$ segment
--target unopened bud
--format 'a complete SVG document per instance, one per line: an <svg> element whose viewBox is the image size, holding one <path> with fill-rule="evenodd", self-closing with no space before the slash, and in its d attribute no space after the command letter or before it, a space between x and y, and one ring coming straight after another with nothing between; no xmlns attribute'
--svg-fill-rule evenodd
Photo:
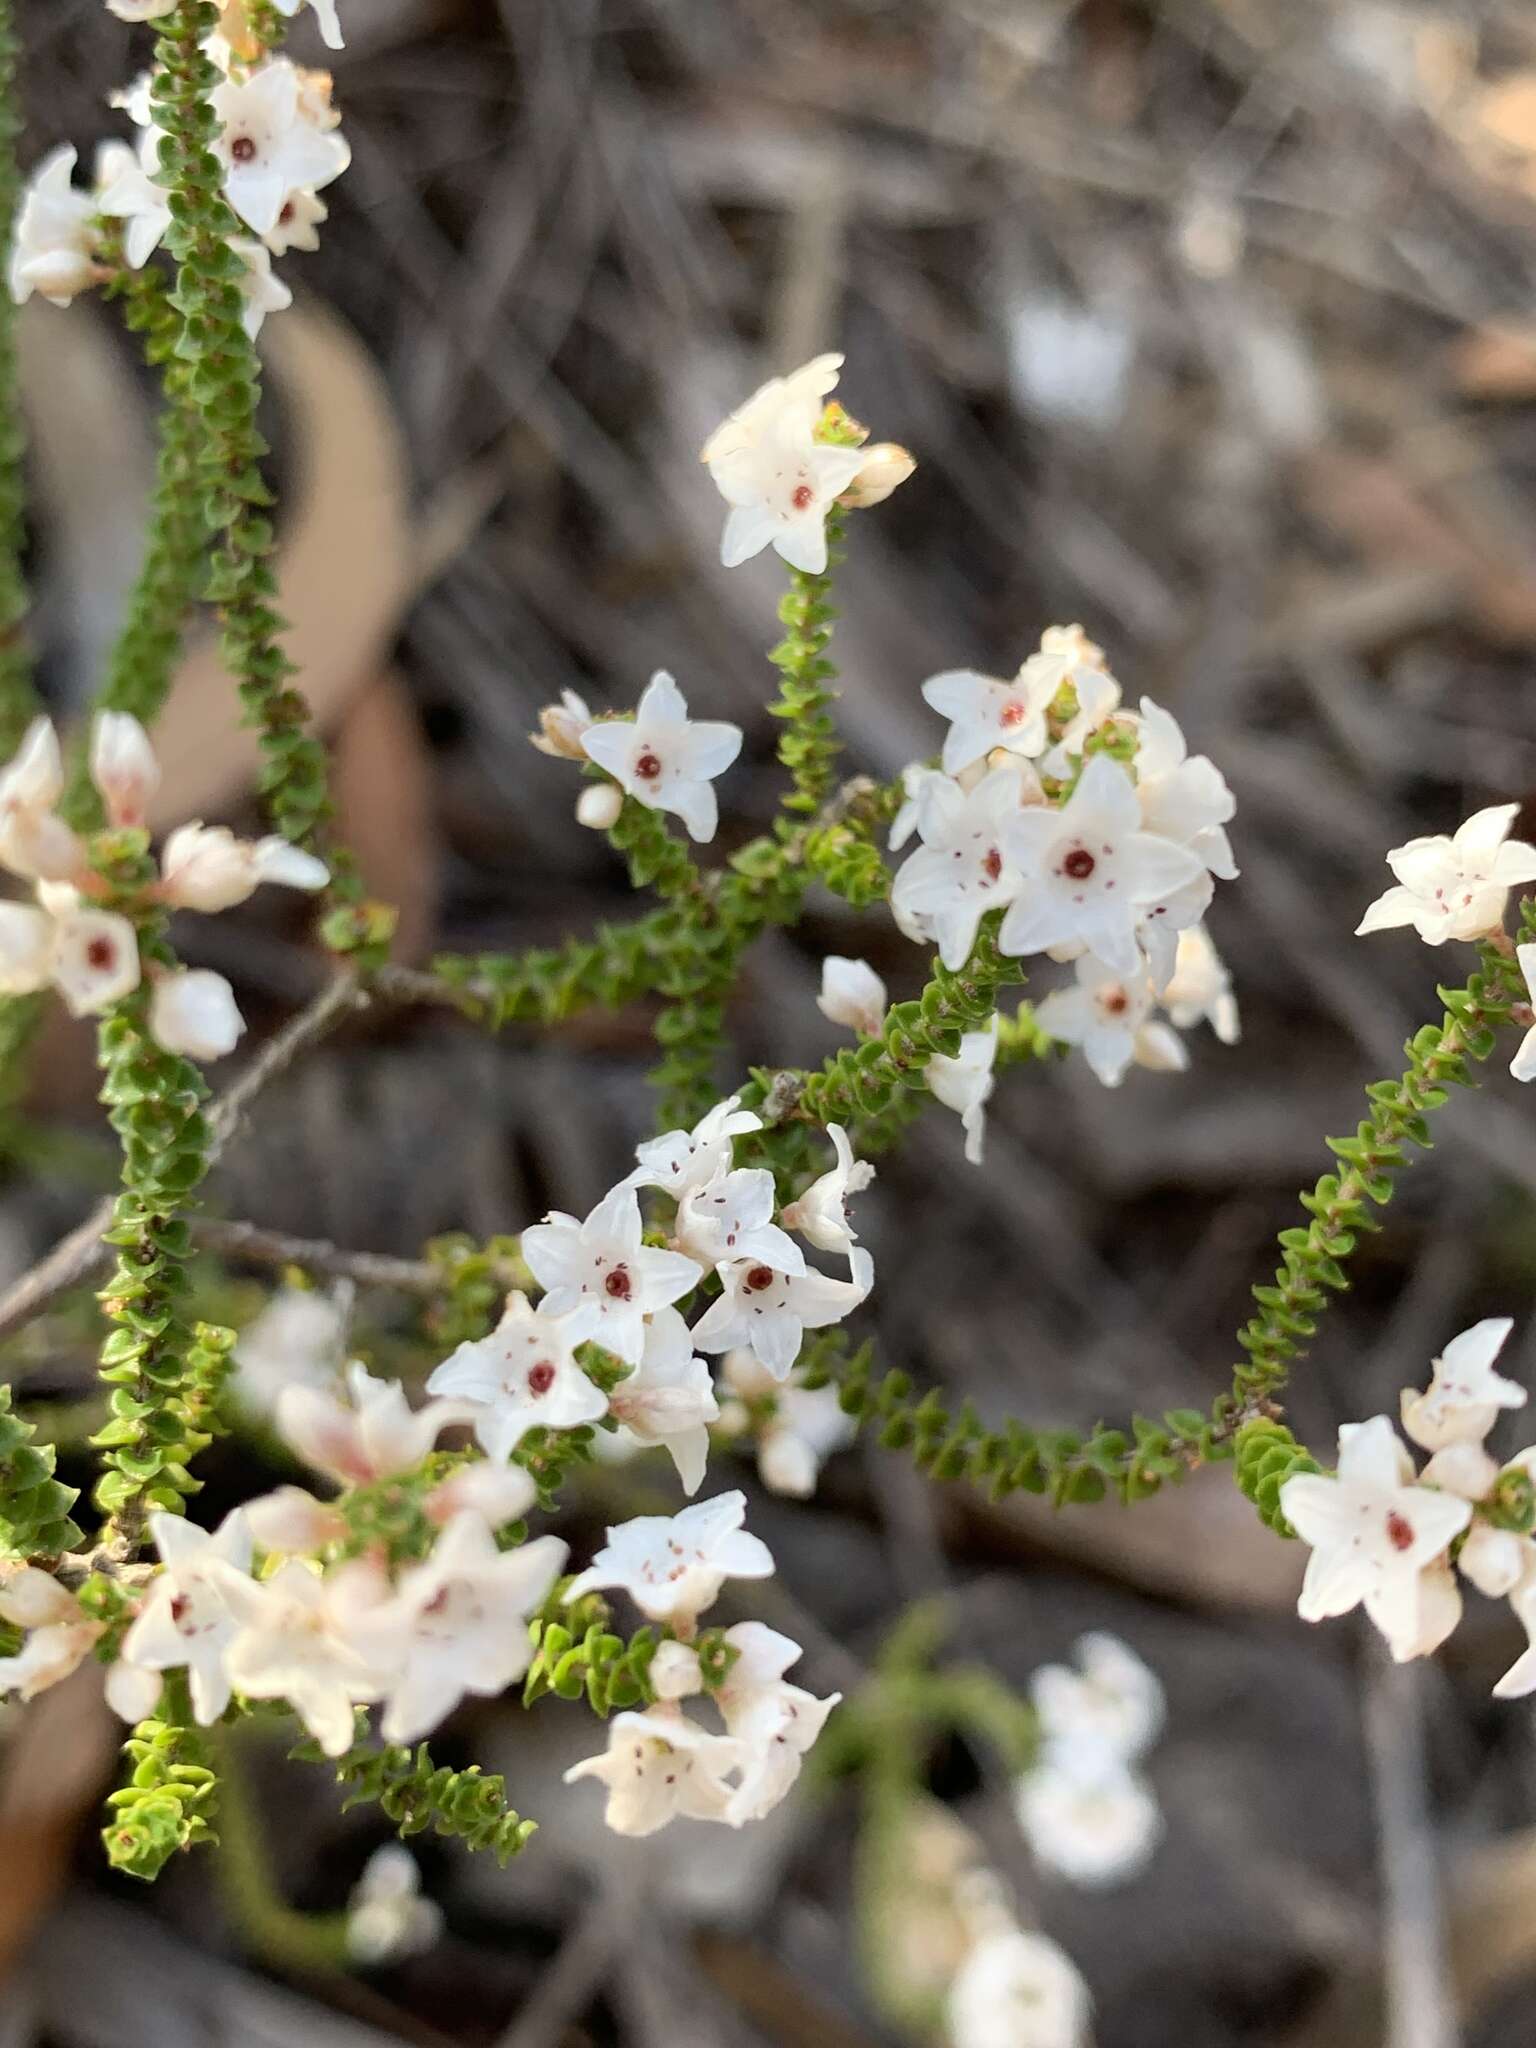
<svg viewBox="0 0 1536 2048"><path fill-rule="evenodd" d="M881 443L867 449L865 461L848 489L839 500L842 505L857 509L869 508L882 502L913 474L917 465L914 458L906 448L894 443Z"/></svg>
<svg viewBox="0 0 1536 2048"><path fill-rule="evenodd" d="M566 690L559 703L545 706L539 713L540 731L531 736L531 743L540 751L558 758L582 761L587 759L581 735L593 722L591 714L583 700L574 691Z"/></svg>
<svg viewBox="0 0 1536 2048"><path fill-rule="evenodd" d="M623 807L623 792L615 783L606 782L593 785L584 790L577 801L576 816L579 823L593 830L606 831L617 822Z"/></svg>

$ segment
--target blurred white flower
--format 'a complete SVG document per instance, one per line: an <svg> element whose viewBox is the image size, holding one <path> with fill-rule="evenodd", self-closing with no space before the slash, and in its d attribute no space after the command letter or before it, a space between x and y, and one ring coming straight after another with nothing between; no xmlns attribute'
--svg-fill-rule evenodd
<svg viewBox="0 0 1536 2048"><path fill-rule="evenodd" d="M404 1961L431 1948L440 1936L444 1917L436 1903L422 1895L420 1868L404 1844L394 1841L374 1850L347 1902L347 1951L363 1967L376 1967Z"/></svg>

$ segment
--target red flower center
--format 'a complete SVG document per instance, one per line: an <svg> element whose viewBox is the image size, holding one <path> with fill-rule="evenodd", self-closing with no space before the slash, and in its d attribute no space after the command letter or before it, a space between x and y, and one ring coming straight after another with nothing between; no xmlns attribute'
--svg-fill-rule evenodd
<svg viewBox="0 0 1536 2048"><path fill-rule="evenodd" d="M1002 712L1000 723L1006 729L1013 729L1020 725L1028 715L1028 709L1026 704L1017 700L1010 700Z"/></svg>
<svg viewBox="0 0 1536 2048"><path fill-rule="evenodd" d="M648 749L635 760L634 771L641 779L651 780L659 776L662 770L662 762L654 752Z"/></svg>
<svg viewBox="0 0 1536 2048"><path fill-rule="evenodd" d="M105 936L97 936L88 942L86 949L86 959L89 966L95 970L104 972L115 965L117 956L117 949L114 941Z"/></svg>
<svg viewBox="0 0 1536 2048"><path fill-rule="evenodd" d="M793 491L791 497L792 504L796 511L803 512L809 508L813 499L813 492L809 484L802 482Z"/></svg>
<svg viewBox="0 0 1536 2048"><path fill-rule="evenodd" d="M243 163L251 161L257 154L256 142L250 136L238 136L231 142L230 153L235 161Z"/></svg>
<svg viewBox="0 0 1536 2048"><path fill-rule="evenodd" d="M632 1295L632 1280L627 1267L621 1265L615 1267L608 1272L604 1281L604 1288L609 1298L628 1301Z"/></svg>
<svg viewBox="0 0 1536 2048"><path fill-rule="evenodd" d="M1000 850L994 847L987 851L982 864L984 872L990 881L996 882L1000 878L1003 864Z"/></svg>
<svg viewBox="0 0 1536 2048"><path fill-rule="evenodd" d="M1386 1523L1387 1535L1394 1549L1400 1552L1408 1550L1413 1545L1414 1533L1410 1524L1402 1514L1394 1510L1389 1512Z"/></svg>
<svg viewBox="0 0 1536 2048"><path fill-rule="evenodd" d="M1122 1015L1129 1009L1129 997L1123 988L1117 988L1112 991L1106 992L1102 999L1102 1006L1108 1014L1116 1016Z"/></svg>
<svg viewBox="0 0 1536 2048"><path fill-rule="evenodd" d="M1075 847L1066 857L1063 864L1065 873L1075 880L1085 880L1094 873L1096 866L1095 857L1084 847Z"/></svg>
<svg viewBox="0 0 1536 2048"><path fill-rule="evenodd" d="M536 1396L541 1396L549 1391L554 1382L556 1375L554 1364L547 1360L539 1360L528 1372L527 1383L530 1393Z"/></svg>
<svg viewBox="0 0 1536 2048"><path fill-rule="evenodd" d="M773 1269L761 1264L753 1267L748 1273L745 1280L745 1287L751 1291L760 1291L770 1286L775 1278Z"/></svg>

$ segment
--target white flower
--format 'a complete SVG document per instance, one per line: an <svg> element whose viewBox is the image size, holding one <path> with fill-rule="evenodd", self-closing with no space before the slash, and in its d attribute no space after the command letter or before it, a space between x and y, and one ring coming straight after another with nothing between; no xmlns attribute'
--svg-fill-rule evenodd
<svg viewBox="0 0 1536 2048"><path fill-rule="evenodd" d="M164 973L153 984L149 1017L150 1033L164 1049L202 1062L220 1058L232 1051L246 1027L229 983L223 976L213 971L181 969Z"/></svg>
<svg viewBox="0 0 1536 2048"><path fill-rule="evenodd" d="M302 1460L347 1485L365 1484L413 1470L423 1462L445 1427L474 1420L474 1412L466 1403L435 1400L413 1413L400 1382L375 1379L359 1362L348 1366L345 1379L348 1400L302 1385L287 1386L278 1395L275 1410L277 1432Z"/></svg>
<svg viewBox="0 0 1536 2048"><path fill-rule="evenodd" d="M524 1231L521 1243L523 1257L546 1294L541 1306L547 1316L568 1318L567 1335L572 1343L591 1338L632 1367L641 1361L646 1315L677 1301L703 1277L699 1264L681 1254L642 1245L643 1223L634 1187L625 1183L611 1191L584 1221L562 1212L551 1212L544 1222Z"/></svg>
<svg viewBox="0 0 1536 2048"><path fill-rule="evenodd" d="M344 48L338 17L338 0L308 0L316 15L323 41L331 50ZM306 0L273 0L279 12L289 17L295 16Z"/></svg>
<svg viewBox="0 0 1536 2048"><path fill-rule="evenodd" d="M891 851L899 851L910 839L914 832L921 832L925 820L933 809L948 801L942 793L953 786L954 779L942 771L923 764L909 764L902 772L904 799L891 824L887 843Z"/></svg>
<svg viewBox="0 0 1536 2048"><path fill-rule="evenodd" d="M861 465L851 485L841 494L840 503L855 509L867 509L881 503L914 474L917 464L910 452L899 444L886 442L865 446L861 451Z"/></svg>
<svg viewBox="0 0 1536 2048"><path fill-rule="evenodd" d="M359 1628L377 1608L385 1592L382 1575L371 1565L357 1561L323 1579L301 1562L288 1561L269 1579L259 1583L231 1573L223 1582L222 1593L240 1625L225 1653L225 1670L233 1690L255 1699L285 1698L327 1755L340 1756L353 1740L354 1706L379 1700L391 1681L391 1669L371 1663L359 1644Z"/></svg>
<svg viewBox="0 0 1536 2048"><path fill-rule="evenodd" d="M588 1569L574 1579L565 1596L567 1602L604 1587L623 1587L650 1620L669 1622L683 1631L714 1601L726 1579L771 1577L775 1566L766 1545L743 1529L746 1500L738 1490L691 1505L672 1517L640 1517L606 1530L607 1542Z"/></svg>
<svg viewBox="0 0 1536 2048"><path fill-rule="evenodd" d="M1179 944L1186 929L1198 927L1214 900L1215 886L1212 875L1202 868L1194 880L1161 896L1156 902L1141 907L1136 924L1136 939L1144 954L1153 989L1164 992L1176 976Z"/></svg>
<svg viewBox="0 0 1536 2048"><path fill-rule="evenodd" d="M708 1363L695 1353L692 1337L682 1316L673 1307L654 1311L647 1323L641 1365L614 1389L609 1402L612 1414L643 1444L664 1446L672 1458L685 1494L695 1495L705 1473L709 1444L708 1425L718 1419L719 1411Z"/></svg>
<svg viewBox="0 0 1536 2048"><path fill-rule="evenodd" d="M1528 1561L1522 1577L1510 1594L1510 1605L1529 1638L1527 1649L1501 1678L1493 1689L1495 1698L1522 1698L1536 1692L1536 1561Z"/></svg>
<svg viewBox="0 0 1536 2048"><path fill-rule="evenodd" d="M857 1425L842 1409L836 1388L829 1386L813 1389L790 1384L781 1389L777 1411L758 1433L757 1468L760 1482L771 1492L787 1498L806 1499L813 1497L820 1471L828 1456L853 1441Z"/></svg>
<svg viewBox="0 0 1536 2048"><path fill-rule="evenodd" d="M292 1383L323 1389L331 1386L341 1367L346 1325L345 1307L338 1297L319 1290L285 1287L278 1289L254 1319L240 1332L232 1354L236 1372L234 1384L238 1399L260 1416L271 1413L281 1388Z"/></svg>
<svg viewBox="0 0 1536 2048"><path fill-rule="evenodd" d="M676 1130L639 1144L636 1154L640 1166L629 1176L629 1184L635 1187L655 1186L680 1200L692 1187L705 1185L732 1166L735 1137L762 1129L762 1120L756 1113L739 1109L739 1096L733 1095L713 1107L690 1132Z"/></svg>
<svg viewBox="0 0 1536 2048"><path fill-rule="evenodd" d="M799 1644L758 1622L748 1622L726 1629L724 1640L738 1654L716 1696L728 1732L742 1747L741 1781L728 1805L724 1819L735 1827L762 1818L782 1801L798 1778L803 1758L813 1745L841 1694L820 1698L784 1680L784 1673L802 1654Z"/></svg>
<svg viewBox="0 0 1536 2048"><path fill-rule="evenodd" d="M850 1254L857 1235L848 1214L848 1199L868 1187L875 1177L875 1168L868 1161L856 1161L845 1129L836 1123L826 1127L834 1149L835 1165L815 1181L796 1201L784 1209L781 1220L787 1228L797 1230L819 1249L845 1255Z"/></svg>
<svg viewBox="0 0 1536 2048"><path fill-rule="evenodd" d="M64 788L62 761L56 733L50 721L40 717L30 725L15 756L0 774L0 864L27 880L66 882L84 866L84 852L76 835L54 812Z"/></svg>
<svg viewBox="0 0 1536 2048"><path fill-rule="evenodd" d="M821 575L827 567L826 516L834 501L854 483L866 459L862 449L821 445L814 438L826 395L836 386L843 357L827 353L786 377L770 380L716 430L702 449L702 458L730 509L722 539L721 560L726 567L736 566L771 545L787 564L808 574Z"/></svg>
<svg viewBox="0 0 1536 2048"><path fill-rule="evenodd" d="M574 690L567 688L562 692L560 703L543 706L539 714L540 728L538 733L530 736L532 745L547 756L577 761L588 759L581 735L594 723L592 714L584 699Z"/></svg>
<svg viewBox="0 0 1536 2048"><path fill-rule="evenodd" d="M344 172L350 160L350 150L337 133L321 131L305 117L300 105L300 77L293 63L279 57L240 77L226 77L214 90L210 101L222 127L214 148L225 168L224 193L236 214L259 236L273 230L291 191L323 187Z"/></svg>
<svg viewBox="0 0 1536 2048"><path fill-rule="evenodd" d="M475 1435L491 1458L505 1462L530 1428L567 1429L598 1420L607 1410L607 1399L577 1363L570 1326L558 1318L535 1309L523 1293L511 1293L497 1328L485 1338L464 1343L435 1370L426 1384L428 1392L473 1404Z"/></svg>
<svg viewBox="0 0 1536 2048"><path fill-rule="evenodd" d="M1033 1675L1030 1690L1043 1735L1050 1744L1090 1744L1130 1762L1147 1752L1162 1728L1167 1707L1160 1680L1124 1641L1106 1632L1093 1632L1082 1637L1073 1648L1079 1669L1063 1665L1044 1665Z"/></svg>
<svg viewBox="0 0 1536 2048"><path fill-rule="evenodd" d="M1090 1996L1082 1977L1063 1950L1042 1934L1015 1927L986 1932L971 1948L950 1985L945 2021L951 2048L1087 2048Z"/></svg>
<svg viewBox="0 0 1536 2048"><path fill-rule="evenodd" d="M1433 1452L1461 1443L1480 1444L1495 1424L1500 1410L1523 1407L1528 1399L1526 1389L1494 1372L1494 1364L1514 1325L1510 1318L1487 1318L1455 1337L1433 1363L1433 1380L1427 1393L1403 1390L1401 1416L1404 1431L1416 1443Z"/></svg>
<svg viewBox="0 0 1536 2048"><path fill-rule="evenodd" d="M1076 961L1077 987L1048 993L1034 1013L1040 1029L1061 1042L1080 1047L1094 1074L1107 1087L1119 1086L1132 1063L1158 1071L1181 1071L1188 1065L1188 1053L1175 1031L1152 1016L1155 1000L1145 969L1124 978L1089 954Z"/></svg>
<svg viewBox="0 0 1536 2048"><path fill-rule="evenodd" d="M1203 925L1195 925L1177 932L1176 962L1172 978L1162 987L1161 1000L1175 1026L1186 1030L1205 1020L1222 1044L1235 1045L1241 1036L1238 1010L1229 973Z"/></svg>
<svg viewBox="0 0 1536 2048"><path fill-rule="evenodd" d="M1137 1875L1148 1863L1163 1833L1162 1814L1152 1791L1113 1749L1070 1740L1048 1745L1040 1763L1017 1782L1014 1809L1037 1862L1075 1884L1090 1888L1117 1884Z"/></svg>
<svg viewBox="0 0 1536 2048"><path fill-rule="evenodd" d="M252 842L237 839L227 828L191 821L169 834L162 850L160 896L173 907L208 913L218 912L246 901L261 884L269 882L308 891L318 891L329 881L329 872L322 862L277 834Z"/></svg>
<svg viewBox="0 0 1536 2048"><path fill-rule="evenodd" d="M862 1035L876 1036L883 1030L888 998L885 983L869 964L861 959L832 955L824 958L821 986L817 1001L818 1008L831 1022L847 1026Z"/></svg>
<svg viewBox="0 0 1536 2048"><path fill-rule="evenodd" d="M1453 1610L1438 1572L1450 1543L1469 1523L1472 1510L1468 1501L1414 1484L1412 1461L1384 1415L1340 1429L1337 1475L1294 1474L1281 1488L1280 1509L1313 1550L1297 1609L1303 1619L1312 1622L1347 1613L1362 1603L1398 1661L1429 1652L1454 1627L1460 1604L1452 1583Z"/></svg>
<svg viewBox="0 0 1536 2048"><path fill-rule="evenodd" d="M740 727L720 721L691 721L681 692L670 674L658 670L642 695L634 719L598 722L587 727L580 738L589 758L610 773L628 795L649 809L674 813L682 820L691 838L702 843L714 839L719 812L712 781L734 763L743 741Z"/></svg>
<svg viewBox="0 0 1536 2048"><path fill-rule="evenodd" d="M26 1702L71 1675L91 1650L101 1633L100 1625L87 1619L75 1598L50 1575L34 1567L25 1566L0 1574L0 1620L27 1631L25 1644L15 1656L0 1657L0 1698L13 1692Z"/></svg>
<svg viewBox="0 0 1536 2048"><path fill-rule="evenodd" d="M358 1644L379 1668L391 1671L381 1729L385 1741L410 1745L439 1724L466 1694L493 1698L526 1673L533 1655L527 1620L549 1595L568 1555L565 1542L548 1535L502 1553L486 1521L470 1510L455 1517L440 1534L428 1560L403 1571L394 1595L369 1612L358 1633Z"/></svg>
<svg viewBox="0 0 1536 2048"><path fill-rule="evenodd" d="M210 1726L228 1707L231 1689L223 1657L239 1626L223 1592L229 1576L250 1573L253 1535L244 1511L236 1508L211 1534L173 1514L152 1513L148 1525L164 1568L153 1580L137 1616L122 1640L121 1665L156 1674L186 1668L194 1717L201 1726ZM139 1720L144 1712L129 1712L123 1718Z"/></svg>
<svg viewBox="0 0 1536 2048"><path fill-rule="evenodd" d="M129 714L106 711L98 714L94 725L90 762L91 778L104 803L110 824L119 827L143 827L148 807L160 783L160 770L146 731L139 720Z"/></svg>
<svg viewBox="0 0 1536 2048"><path fill-rule="evenodd" d="M708 1270L728 1261L750 1261L767 1264L784 1273L801 1274L806 1270L803 1252L772 1219L777 1200L773 1174L765 1168L744 1168L725 1171L705 1185L690 1188L679 1205L673 1237L676 1248Z"/></svg>
<svg viewBox="0 0 1536 2048"><path fill-rule="evenodd" d="M329 217L329 208L314 191L296 189L289 194L280 211L276 223L261 239L271 256L281 256L295 250L311 253L319 248L319 228Z"/></svg>
<svg viewBox="0 0 1536 2048"><path fill-rule="evenodd" d="M154 176L159 167L160 130L152 126L145 128L137 151L122 143L104 144L97 158L97 209L102 213L123 220L123 257L132 269L141 269L164 239L172 218L168 191Z"/></svg>
<svg viewBox="0 0 1536 2048"><path fill-rule="evenodd" d="M484 1458L456 1468L424 1497L422 1504L427 1519L443 1527L459 1513L474 1512L494 1531L525 1518L539 1496L535 1481L520 1467Z"/></svg>
<svg viewBox="0 0 1536 2048"><path fill-rule="evenodd" d="M1510 1072L1518 1081L1527 1082L1536 1077L1536 1025L1533 1025L1525 1034L1511 1062ZM1536 1002L1536 945L1524 944L1516 947L1517 962L1526 985L1528 997Z"/></svg>
<svg viewBox="0 0 1536 2048"><path fill-rule="evenodd" d="M1479 810L1451 836L1418 837L1389 852L1386 859L1398 883L1370 905L1356 930L1357 935L1410 924L1425 942L1434 946L1451 939L1474 940L1502 927L1509 888L1536 879L1536 847L1506 838L1520 807L1514 803Z"/></svg>
<svg viewBox="0 0 1536 2048"><path fill-rule="evenodd" d="M867 1253L855 1246L850 1256L851 1279L842 1282L810 1269L798 1275L781 1272L762 1262L742 1261L722 1264L718 1269L723 1291L693 1328L693 1340L699 1349L712 1354L738 1347L750 1348L768 1372L780 1381L787 1377L799 1355L805 1330L822 1328L840 1322L865 1300L873 1283L873 1265Z"/></svg>
<svg viewBox="0 0 1536 2048"><path fill-rule="evenodd" d="M137 934L129 920L119 914L85 907L65 908L54 919L50 977L74 1017L98 1014L139 986L141 971Z"/></svg>
<svg viewBox="0 0 1536 2048"><path fill-rule="evenodd" d="M171 12L178 0L107 0L109 11L126 22L138 24L162 17Z"/></svg>
<svg viewBox="0 0 1536 2048"><path fill-rule="evenodd" d="M346 1935L348 1953L366 1968L404 1961L431 1948L441 1933L443 1915L435 1902L422 1896L419 1865L402 1843L392 1842L375 1849L348 1899Z"/></svg>
<svg viewBox="0 0 1536 2048"><path fill-rule="evenodd" d="M1063 944L1081 943L1122 976L1138 970L1141 957L1136 937L1138 911L1197 878L1202 864L1191 851L1143 831L1136 788L1125 769L1105 755L1089 759L1070 799L1062 809L1021 808L1006 821L1006 855L1024 879L1003 921L998 943L1004 952L1023 956Z"/></svg>
<svg viewBox="0 0 1536 2048"><path fill-rule="evenodd" d="M253 1541L263 1551L274 1555L301 1556L319 1552L347 1538L348 1520L338 1508L321 1502L304 1489L294 1485L286 1485L246 1502L244 1512Z"/></svg>
<svg viewBox="0 0 1536 2048"><path fill-rule="evenodd" d="M1499 1529L1484 1521L1475 1521L1467 1535L1457 1559L1459 1570L1486 1598L1501 1598L1511 1594L1536 1561L1536 1544L1512 1531Z"/></svg>
<svg viewBox="0 0 1536 2048"><path fill-rule="evenodd" d="M32 993L46 986L50 978L54 946L54 921L45 911L35 906L0 901L0 995L19 995Z"/></svg>
<svg viewBox="0 0 1536 2048"><path fill-rule="evenodd" d="M923 683L921 694L929 706L951 721L940 758L944 772L953 777L996 748L1032 759L1044 752L1047 740L1046 713L1060 683L1053 671L1042 674L1038 664L1026 662L1011 683L968 670L942 672Z"/></svg>
<svg viewBox="0 0 1536 2048"><path fill-rule="evenodd" d="M8 280L11 297L20 304L36 293L63 307L98 280L98 236L94 225L95 195L72 184L78 153L66 144L53 150L40 162L25 190L15 225Z"/></svg>
<svg viewBox="0 0 1536 2048"><path fill-rule="evenodd" d="M663 1703L639 1712L621 1712L610 1724L607 1750L581 1762L565 1772L566 1784L594 1776L608 1787L605 1824L617 1834L635 1837L649 1836L679 1816L720 1822L733 1794L726 1777L740 1764L740 1745L730 1737L713 1735L687 1718L677 1704Z"/></svg>
<svg viewBox="0 0 1536 2048"><path fill-rule="evenodd" d="M1137 791L1146 831L1190 848L1210 872L1226 880L1238 874L1225 826L1235 814L1236 803L1218 767L1205 755L1190 757L1183 732L1172 715L1145 697L1141 701L1140 739L1135 761Z"/></svg>
<svg viewBox="0 0 1536 2048"><path fill-rule="evenodd" d="M242 324L247 337L255 341L269 313L286 309L292 305L292 293L288 286L272 272L270 250L260 242L242 240L230 240L228 247L241 261L244 269L236 285L244 302Z"/></svg>
<svg viewBox="0 0 1536 2048"><path fill-rule="evenodd" d="M904 862L893 882L891 901L897 916L916 917L936 938L944 965L954 971L963 966L973 947L982 916L1014 902L1024 878L1008 852L1010 824L1021 814L1019 774L1006 763L990 771L969 794L952 782L945 789L934 789L918 823L925 844Z"/></svg>
<svg viewBox="0 0 1536 2048"><path fill-rule="evenodd" d="M985 1128L985 1107L994 1089L999 1019L995 1013L984 1029L963 1034L956 1055L934 1055L923 1070L926 1085L937 1100L960 1115L965 1135L965 1158L974 1165L982 1162Z"/></svg>

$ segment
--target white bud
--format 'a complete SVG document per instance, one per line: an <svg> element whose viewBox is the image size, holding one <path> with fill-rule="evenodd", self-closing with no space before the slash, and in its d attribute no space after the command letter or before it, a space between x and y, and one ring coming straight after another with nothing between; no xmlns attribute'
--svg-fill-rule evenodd
<svg viewBox="0 0 1536 2048"><path fill-rule="evenodd" d="M865 960L833 955L824 958L821 988L816 1005L829 1020L870 1036L877 1035L883 1030L888 999L885 983Z"/></svg>
<svg viewBox="0 0 1536 2048"><path fill-rule="evenodd" d="M31 905L3 902L0 906L0 995L18 995L31 993L45 986L50 977L54 935L53 921L44 910Z"/></svg>
<svg viewBox="0 0 1536 2048"><path fill-rule="evenodd" d="M134 1725L150 1716L158 1705L163 1687L161 1671L146 1669L121 1658L108 1669L104 1688L107 1705L126 1723Z"/></svg>
<svg viewBox="0 0 1536 2048"><path fill-rule="evenodd" d="M807 1499L814 1495L820 1463L811 1445L793 1431L785 1428L772 1428L763 1437L758 1450L758 1472L763 1484L773 1493L790 1498Z"/></svg>
<svg viewBox="0 0 1536 2048"><path fill-rule="evenodd" d="M35 1567L23 1566L0 1582L0 1618L19 1628L30 1629L78 1622L84 1618L77 1604L55 1578Z"/></svg>
<svg viewBox="0 0 1536 2048"><path fill-rule="evenodd" d="M848 508L865 509L881 503L915 473L916 461L908 450L896 443L881 443L865 449L863 463L848 489L841 496L839 502Z"/></svg>
<svg viewBox="0 0 1536 2048"><path fill-rule="evenodd" d="M649 1679L658 1699L672 1701L695 1695L702 1690L703 1682L699 1659L695 1651L681 1642L668 1640L662 1643L656 1651L649 1668Z"/></svg>
<svg viewBox="0 0 1536 2048"><path fill-rule="evenodd" d="M55 928L51 976L73 1016L97 1014L136 988L141 978L137 935L131 923L119 914L91 909L76 909L59 916Z"/></svg>
<svg viewBox="0 0 1536 2048"><path fill-rule="evenodd" d="M219 1059L231 1051L246 1028L229 983L219 974L206 970L178 970L158 978L152 993L149 1022L150 1033L165 1050L202 1061Z"/></svg>
<svg viewBox="0 0 1536 2048"><path fill-rule="evenodd" d="M1510 1593L1523 1575L1528 1558L1533 1554L1530 1542L1511 1531L1497 1529L1484 1522L1475 1522L1467 1536L1458 1560L1461 1571L1476 1588L1489 1598L1500 1598Z"/></svg>
<svg viewBox="0 0 1536 2048"><path fill-rule="evenodd" d="M604 831L610 829L617 821L623 808L623 793L615 783L606 782L590 786L581 793L576 805L577 821L590 829Z"/></svg>
<svg viewBox="0 0 1536 2048"><path fill-rule="evenodd" d="M136 718L127 713L103 712L96 719L91 752L91 777L105 804L110 822L116 826L141 826L145 823L147 808L160 782L160 769L145 730Z"/></svg>

